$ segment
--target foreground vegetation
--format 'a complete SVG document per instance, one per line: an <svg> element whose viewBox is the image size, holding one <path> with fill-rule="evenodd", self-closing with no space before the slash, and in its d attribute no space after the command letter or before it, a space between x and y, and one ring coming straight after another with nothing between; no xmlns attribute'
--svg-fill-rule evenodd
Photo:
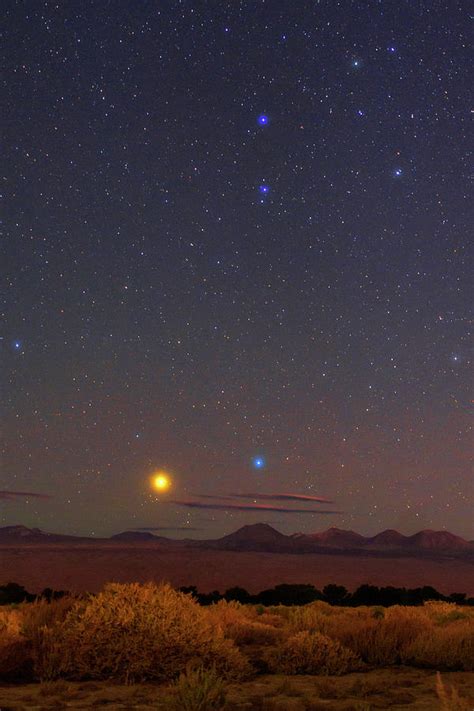
<svg viewBox="0 0 474 711"><path fill-rule="evenodd" d="M394 606L385 608L380 606L338 607L319 601L302 606L258 606L223 600L206 607L200 606L192 596L165 585L150 584L110 584L98 595L53 597L0 608L0 678L4 682L42 682L42 694L57 690L74 695L78 683L112 680L127 684L155 683L163 685L166 707L192 711L227 708L226 699L233 684L252 685L267 677L287 685L289 677L319 677L324 688L323 676L329 679L359 672L358 679L366 679L368 674L397 664L429 671L434 694L435 672L474 671L474 608L435 600L418 607ZM438 696L445 709L462 708L463 701L439 678ZM331 708L327 705L308 705L301 700L276 708L303 709ZM348 686L341 680L340 689Z"/></svg>

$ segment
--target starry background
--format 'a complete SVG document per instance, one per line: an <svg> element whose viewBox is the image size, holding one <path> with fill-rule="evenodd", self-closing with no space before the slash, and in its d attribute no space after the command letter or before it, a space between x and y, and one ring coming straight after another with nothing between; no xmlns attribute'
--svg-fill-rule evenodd
<svg viewBox="0 0 474 711"><path fill-rule="evenodd" d="M21 523L59 532L107 535L133 526L196 530L199 536L221 535L249 522L268 521L284 532L321 530L333 525L371 535L390 526L410 534L422 528L448 529L472 539L471 384L469 239L473 216L469 198L469 32L472 22L466 3L397 0L294 2L279 0L203 1L7 2L5 8L3 213L5 233L2 354L3 423L0 525ZM296 514L263 512L199 508L200 497L240 493L282 492L328 497L339 514ZM151 496L148 476L157 467L173 474L173 493L163 497ZM191 508L170 501L199 503Z"/></svg>

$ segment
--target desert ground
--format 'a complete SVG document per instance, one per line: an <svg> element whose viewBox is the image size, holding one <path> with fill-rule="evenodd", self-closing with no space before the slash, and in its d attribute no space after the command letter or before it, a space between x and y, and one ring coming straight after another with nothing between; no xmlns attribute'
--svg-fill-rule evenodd
<svg viewBox="0 0 474 711"><path fill-rule="evenodd" d="M355 673L340 677L264 675L250 681L228 685L225 711L366 711L379 709L397 711L436 711L443 708L442 703L436 693L436 674L431 670L392 667L363 673ZM79 709L83 711L105 707L111 711L169 711L168 699L172 689L165 685L158 686L153 684L123 685L104 682L69 682L59 681L40 684L12 685L0 685L0 699L2 711L45 711L49 709ZM474 708L474 676L467 672L447 672L442 675L443 682L448 689L455 688L462 705L457 706L458 711Z"/></svg>
<svg viewBox="0 0 474 711"><path fill-rule="evenodd" d="M171 549L162 547L158 544L129 544L69 545L65 544L6 546L0 547L0 585L13 580L32 592L38 592L46 587L75 591L99 591L107 581L127 582L168 581L175 587L193 585L203 592L215 590L223 591L234 586L242 586L252 593L283 583L309 583L321 588L330 583L338 583L352 590L363 584L404 586L410 588L429 585L443 593L464 592L470 596L474 595L474 565L472 561L453 558L368 557L337 554L307 554L301 555L249 552L238 552L179 548Z"/></svg>

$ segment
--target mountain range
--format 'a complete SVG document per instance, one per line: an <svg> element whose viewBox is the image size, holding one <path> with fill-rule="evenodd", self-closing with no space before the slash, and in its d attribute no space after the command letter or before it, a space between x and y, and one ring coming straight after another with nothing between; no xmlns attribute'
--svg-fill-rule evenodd
<svg viewBox="0 0 474 711"><path fill-rule="evenodd" d="M148 531L130 530L102 539L48 533L36 528L30 528L20 525L0 528L0 545L46 545L50 544L81 545L95 544L112 545L158 545L162 547L196 548L229 551L243 551L304 554L309 553L352 553L356 555L398 555L417 556L436 555L474 558L474 541L468 541L447 531L423 530L411 536L406 536L395 530L386 530L372 537L365 537L353 531L331 528L325 531L311 534L297 533L290 535L283 534L267 524L259 523L242 527L232 533L217 539L202 540L190 539L174 539L156 535Z"/></svg>

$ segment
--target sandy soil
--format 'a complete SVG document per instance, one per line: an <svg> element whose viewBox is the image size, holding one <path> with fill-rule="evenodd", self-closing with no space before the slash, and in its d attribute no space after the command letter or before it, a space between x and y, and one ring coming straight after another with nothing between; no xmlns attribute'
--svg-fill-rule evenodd
<svg viewBox="0 0 474 711"><path fill-rule="evenodd" d="M405 668L390 668L339 677L293 676L261 676L245 683L228 685L225 711L363 711L379 709L397 711L437 711L442 708L435 691L436 678L433 671ZM128 686L118 685L108 682L87 682L77 683L60 681L38 684L0 686L0 710L5 711L38 711L69 708L87 710L106 707L112 711L118 710L139 711L170 711L173 690L169 687L148 684ZM460 672L442 674L443 683L450 689L454 687L468 709L474 708L474 678L472 674Z"/></svg>
<svg viewBox="0 0 474 711"><path fill-rule="evenodd" d="M237 585L255 592L283 583L310 583L320 588L329 583L343 584L350 590L361 584L388 585L412 587L430 585L444 593L465 592L470 596L474 595L474 562L456 559L381 558L324 554L298 555L246 552L230 552L179 548L172 550L156 545L60 545L0 546L0 585L12 580L37 593L46 587L76 591L97 591L108 581L129 582L168 581L175 586L194 585L202 592L217 590L223 591Z"/></svg>

